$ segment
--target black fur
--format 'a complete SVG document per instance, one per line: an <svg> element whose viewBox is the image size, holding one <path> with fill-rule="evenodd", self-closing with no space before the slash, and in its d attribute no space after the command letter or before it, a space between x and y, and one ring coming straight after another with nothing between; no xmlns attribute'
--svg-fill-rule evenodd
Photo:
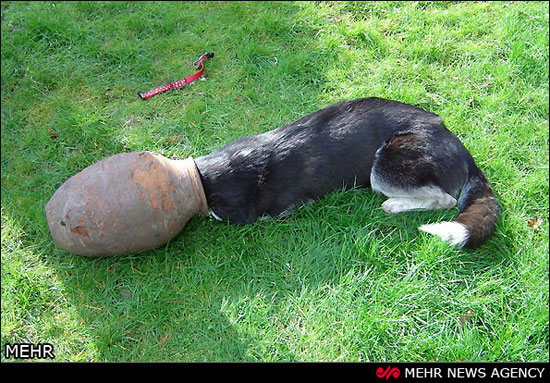
<svg viewBox="0 0 550 383"><path fill-rule="evenodd" d="M404 189L412 189L423 186L436 185L457 199L462 188L470 181L469 174L482 175L469 153L454 134L447 130L440 117L417 107L395 101L378 98L365 98L339 103L322 109L297 121L258 135L239 139L224 146L208 155L195 159L203 184L209 207L220 219L235 223L250 223L265 215L277 216L296 205L312 201L337 188L369 187L371 171L375 163L377 174L382 175L386 182ZM475 201L475 196L462 203L464 209ZM487 230L476 243L487 239ZM489 211L495 212L496 207L490 206Z"/></svg>

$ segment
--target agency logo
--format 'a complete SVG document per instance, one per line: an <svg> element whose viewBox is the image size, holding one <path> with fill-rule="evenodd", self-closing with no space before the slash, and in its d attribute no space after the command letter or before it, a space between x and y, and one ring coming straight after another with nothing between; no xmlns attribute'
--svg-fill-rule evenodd
<svg viewBox="0 0 550 383"><path fill-rule="evenodd" d="M5 345L4 351L4 355L6 359L14 358L15 359L53 359L55 358L53 345L46 343L39 344L27 343L17 343L13 345L9 343Z"/></svg>
<svg viewBox="0 0 550 383"><path fill-rule="evenodd" d="M386 369L382 367L377 368L376 373L377 377L383 379L381 378L385 378L387 381L390 377L394 378L398 378L399 377L401 373L399 369L400 368L394 367L392 369L391 365L388 365Z"/></svg>

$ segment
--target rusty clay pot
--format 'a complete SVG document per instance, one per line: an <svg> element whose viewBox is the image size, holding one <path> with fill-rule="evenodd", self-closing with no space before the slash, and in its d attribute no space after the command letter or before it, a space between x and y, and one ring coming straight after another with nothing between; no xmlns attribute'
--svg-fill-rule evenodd
<svg viewBox="0 0 550 383"><path fill-rule="evenodd" d="M171 160L161 155L145 151L113 155L86 168L66 181L54 194L45 207L48 225L55 244L60 248L75 254L87 256L109 256L122 255L150 250L165 244L179 233L193 215L199 213L208 214L207 202L197 168L192 157L182 160Z"/></svg>

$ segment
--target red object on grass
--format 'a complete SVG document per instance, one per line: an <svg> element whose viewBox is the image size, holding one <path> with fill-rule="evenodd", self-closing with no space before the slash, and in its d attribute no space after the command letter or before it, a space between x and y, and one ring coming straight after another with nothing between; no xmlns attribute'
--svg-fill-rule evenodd
<svg viewBox="0 0 550 383"><path fill-rule="evenodd" d="M214 52L209 52L201 56L194 63L195 68L201 67L199 71L179 81L164 85L158 88L149 91L145 93L138 93L139 97L144 100L146 100L158 94L171 90L177 89L187 84L191 83L202 76L205 68L204 63L205 60L214 56Z"/></svg>

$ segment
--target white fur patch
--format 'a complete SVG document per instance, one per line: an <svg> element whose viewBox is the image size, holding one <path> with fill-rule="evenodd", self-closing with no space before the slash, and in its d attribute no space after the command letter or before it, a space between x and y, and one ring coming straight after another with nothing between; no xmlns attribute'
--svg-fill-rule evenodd
<svg viewBox="0 0 550 383"><path fill-rule="evenodd" d="M209 209L209 211L210 215L216 220L221 221L223 220L218 216L216 215L212 209Z"/></svg>
<svg viewBox="0 0 550 383"><path fill-rule="evenodd" d="M466 227L462 224L458 222L439 222L441 223L430 224L426 224L419 227L419 229L426 232L437 236L453 245L463 247L466 243L469 237L469 233Z"/></svg>
<svg viewBox="0 0 550 383"><path fill-rule="evenodd" d="M456 200L451 196L445 193L439 193L431 196L427 196L423 198L409 198L391 197L382 204L382 209L387 213L392 214L409 211L420 210L426 210L449 209L456 205Z"/></svg>
<svg viewBox="0 0 550 383"><path fill-rule="evenodd" d="M371 187L373 191L382 193L390 198L382 204L382 209L386 212L391 214L414 210L428 210L449 209L456 206L457 200L447 193L440 187L431 185L413 188L403 188L389 184L379 177L373 167L371 174Z"/></svg>

